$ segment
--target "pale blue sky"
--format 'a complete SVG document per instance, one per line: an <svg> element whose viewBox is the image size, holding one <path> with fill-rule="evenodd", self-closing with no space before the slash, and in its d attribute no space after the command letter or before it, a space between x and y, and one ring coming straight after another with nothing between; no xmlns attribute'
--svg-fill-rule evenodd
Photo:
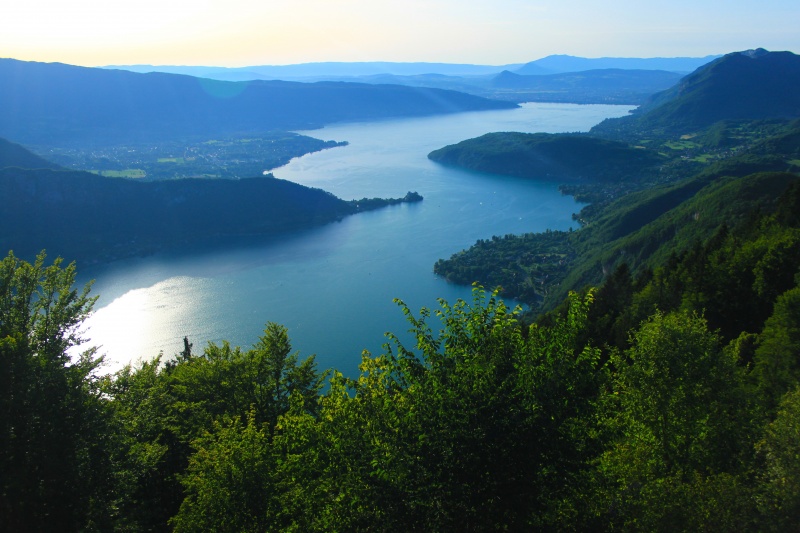
<svg viewBox="0 0 800 533"><path fill-rule="evenodd" d="M759 47L800 52L800 2L784 0L740 1L673 0L659 3L628 0L605 2L582 0L539 1L509 0L190 0L29 0L7 3L0 11L0 56L39 61L55 61L91 66L114 64L162 64L239 66L328 61L416 61L495 64L526 62L557 53L591 57L643 57L702 56Z"/></svg>

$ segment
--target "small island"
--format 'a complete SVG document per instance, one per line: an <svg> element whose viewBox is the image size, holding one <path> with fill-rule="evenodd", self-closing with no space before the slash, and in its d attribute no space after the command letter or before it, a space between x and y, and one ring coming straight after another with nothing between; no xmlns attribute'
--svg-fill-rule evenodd
<svg viewBox="0 0 800 533"><path fill-rule="evenodd" d="M355 207L356 212L368 211L392 205L395 205L403 203L413 203L420 202L424 199L419 193L410 191L402 198L363 198L359 200L353 200L349 203Z"/></svg>

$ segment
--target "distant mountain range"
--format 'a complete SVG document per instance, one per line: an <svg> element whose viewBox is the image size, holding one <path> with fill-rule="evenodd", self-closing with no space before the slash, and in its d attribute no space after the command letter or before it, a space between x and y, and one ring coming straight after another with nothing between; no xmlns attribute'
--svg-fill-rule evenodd
<svg viewBox="0 0 800 533"><path fill-rule="evenodd" d="M490 83L491 90L487 90L484 95L496 98L510 98L516 101L539 101L585 103L636 104L644 103L651 95L674 86L682 77L678 73L660 70L643 70L610 68L566 73L542 75L525 75L504 71L492 79Z"/></svg>
<svg viewBox="0 0 800 533"><path fill-rule="evenodd" d="M111 65L102 68L125 70L142 73L159 72L188 75L225 81L270 80L315 81L338 79L344 77L355 77L381 75L411 76L429 74L437 74L451 76L483 76L496 74L504 70L515 70L523 64L512 64L497 66L466 64L416 62L316 62L290 65L269 65L227 68L211 66L164 66L142 65Z"/></svg>
<svg viewBox="0 0 800 533"><path fill-rule="evenodd" d="M526 64L515 70L515 73L523 75L536 75L551 74L603 69L648 70L658 70L686 74L722 56L712 55L697 58L689 57L654 58L618 58L612 57L588 58L565 55L551 55L546 57Z"/></svg>
<svg viewBox="0 0 800 533"><path fill-rule="evenodd" d="M39 63L0 59L0 136L26 144L50 145L76 143L115 143L184 137L201 138L217 138L222 135L241 135L267 131L316 128L333 122L370 120L516 107L514 103L495 101L458 92L429 88L330 82L308 83L276 81L227 82L166 73L140 74L126 71L79 67L56 63Z"/></svg>
<svg viewBox="0 0 800 533"><path fill-rule="evenodd" d="M102 68L125 70L142 73L157 72L181 74L225 81L266 80L314 81L377 76L416 76L435 75L455 77L490 77L506 70L521 75L542 75L605 69L648 70L660 70L686 74L721 56L713 55L698 58L686 57L662 58L588 58L566 55L552 55L523 64L487 65L416 62L321 62L286 65L266 65L228 68L212 66L198 66L110 65Z"/></svg>
<svg viewBox="0 0 800 533"><path fill-rule="evenodd" d="M525 64L513 64L496 66L464 64L371 62L351 63L313 63L279 66L258 66L235 68L180 66L124 65L104 67L144 73L161 72L183 74L224 81L258 80L321 81L338 81L377 84L391 84L452 90L489 98L518 102L559 102L580 103L641 104L651 95L674 85L681 76L719 57L709 56L698 58L587 58L564 55L553 55Z"/></svg>

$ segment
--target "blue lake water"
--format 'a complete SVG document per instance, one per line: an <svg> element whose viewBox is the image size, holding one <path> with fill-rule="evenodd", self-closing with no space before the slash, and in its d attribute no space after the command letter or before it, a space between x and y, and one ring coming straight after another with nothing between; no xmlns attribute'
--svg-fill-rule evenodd
<svg viewBox="0 0 800 533"><path fill-rule="evenodd" d="M275 177L324 189L344 199L403 196L413 190L424 196L423 203L395 206L345 218L340 222L274 239L173 251L82 269L79 282L95 279L93 293L100 296L93 315L85 322L86 337L106 355L108 372L162 352L169 357L183 348L183 336L188 336L197 352L208 342L225 340L247 348L257 341L267 320L284 324L300 357L315 353L321 369L334 368L355 376L363 349L379 354L387 331L403 334L409 327L393 298L403 299L416 313L421 306L437 307L437 297L452 301L471 298L471 288L449 284L432 273L433 264L485 237L575 226L570 215L581 208L572 198L560 195L555 184L469 172L443 167L428 160L426 155L435 148L494 131L551 132L585 131L605 118L625 115L632 107L622 106L551 104L526 104L518 109L366 123L342 124L302 133L327 140L348 141L349 145L301 157L274 171Z"/></svg>

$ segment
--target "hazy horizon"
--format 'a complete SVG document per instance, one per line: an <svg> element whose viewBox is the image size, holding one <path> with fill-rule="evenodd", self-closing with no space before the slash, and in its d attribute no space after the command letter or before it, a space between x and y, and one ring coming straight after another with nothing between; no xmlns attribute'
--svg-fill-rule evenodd
<svg viewBox="0 0 800 533"><path fill-rule="evenodd" d="M44 0L32 0L7 6L0 22L0 56L30 61L59 62L83 66L134 65L214 66L233 67L329 62L413 62L500 65L524 63L555 54L589 57L701 57L761 47L771 50L800 51L800 5L786 0L771 1L769 6L747 2L698 2L676 0L666 8L623 0L604 6L584 0L564 2L513 0L501 0L491 3L449 0L412 0L403 2L352 0L325 2L318 0L277 0L266 3L247 0L206 0L163 2L148 0L107 2L96 0L77 0L67 3Z"/></svg>

